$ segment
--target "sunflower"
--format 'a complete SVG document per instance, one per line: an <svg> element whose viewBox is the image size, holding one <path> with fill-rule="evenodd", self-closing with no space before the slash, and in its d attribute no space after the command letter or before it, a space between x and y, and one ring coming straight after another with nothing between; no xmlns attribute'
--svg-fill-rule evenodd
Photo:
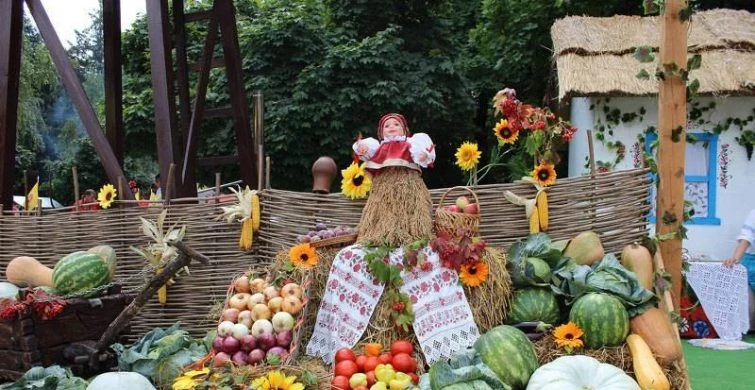
<svg viewBox="0 0 755 390"><path fill-rule="evenodd" d="M354 161L348 168L341 171L343 178L341 184L341 192L347 197L351 199L361 199L366 197L371 187L371 180L364 170L364 163L360 165Z"/></svg>
<svg viewBox="0 0 755 390"><path fill-rule="evenodd" d="M97 198L99 202L99 206L103 208L103 209L107 209L113 202L117 195L116 189L110 184L105 184L100 190Z"/></svg>
<svg viewBox="0 0 755 390"><path fill-rule="evenodd" d="M304 390L304 384L296 382L296 376L286 376L283 372L276 370L270 372L265 376L255 379L252 384L252 388L256 390Z"/></svg>
<svg viewBox="0 0 755 390"><path fill-rule="evenodd" d="M478 286L486 281L489 273L489 267L484 261L479 260L471 263L462 264L460 272L460 278L463 284L472 287Z"/></svg>
<svg viewBox="0 0 755 390"><path fill-rule="evenodd" d="M583 347L583 342L580 338L584 335L583 330L579 326L572 322L556 327L553 332L554 340L557 345L568 349L574 349Z"/></svg>
<svg viewBox="0 0 755 390"><path fill-rule="evenodd" d="M541 161L540 165L535 167L532 172L532 176L542 188L550 185L555 184L556 178L556 173L553 164L549 164L544 161Z"/></svg>
<svg viewBox="0 0 755 390"><path fill-rule="evenodd" d="M176 378L172 386L172 390L192 390L199 384L208 376L210 372L209 368L206 367L200 370L193 370L185 372L184 374Z"/></svg>
<svg viewBox="0 0 755 390"><path fill-rule="evenodd" d="M518 129L513 129L515 128L509 126L509 123L507 119L501 119L494 128L494 133L498 139L500 144L513 144L518 138L519 133Z"/></svg>
<svg viewBox="0 0 755 390"><path fill-rule="evenodd" d="M464 142L457 150L455 154L456 160L456 164L463 170L468 171L472 170L476 167L479 162L481 154L476 143Z"/></svg>
<svg viewBox="0 0 755 390"><path fill-rule="evenodd" d="M289 251L289 258L295 266L300 267L310 268L318 264L319 259L314 247L313 247L308 243L303 243L292 247Z"/></svg>

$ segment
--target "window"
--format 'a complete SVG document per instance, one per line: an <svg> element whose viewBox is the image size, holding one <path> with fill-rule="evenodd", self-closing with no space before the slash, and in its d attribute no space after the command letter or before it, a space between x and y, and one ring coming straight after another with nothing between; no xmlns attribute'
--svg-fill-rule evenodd
<svg viewBox="0 0 755 390"><path fill-rule="evenodd" d="M687 134L697 140L692 143L688 141L685 153L685 200L691 201L693 214L691 222L695 224L710 225L720 225L720 219L716 217L717 159L717 149L718 135L704 132ZM651 154L651 147L657 139L657 133L647 133L645 140L645 151ZM651 201L652 206L650 220L655 223L655 201ZM651 186L651 199L655 199L656 186ZM655 148L652 153L655 157Z"/></svg>

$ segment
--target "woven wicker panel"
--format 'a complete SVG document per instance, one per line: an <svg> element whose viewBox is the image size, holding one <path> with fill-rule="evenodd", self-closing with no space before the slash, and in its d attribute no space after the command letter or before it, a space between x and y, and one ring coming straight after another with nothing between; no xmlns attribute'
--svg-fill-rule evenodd
<svg viewBox="0 0 755 390"><path fill-rule="evenodd" d="M186 243L211 259L209 267L192 262L191 275L182 275L168 291L168 303L162 307L154 297L132 322L128 338L134 340L156 326L166 327L179 320L194 336L203 336L218 320L207 315L211 308L225 299L227 286L235 274L251 267L263 267L274 259L276 253L295 243L297 235L311 230L318 221L333 227L340 225L357 226L364 201L351 201L339 194L322 195L278 190L265 190L262 195L262 224L252 252L245 253L237 249L240 225L215 220L222 213L217 203L173 204L169 206L168 225L178 221L187 226ZM145 261L130 250L129 246L144 246L149 240L141 233L139 218L155 219L162 207L119 207L93 212L46 212L39 216L15 216L7 214L0 215L0 271L14 257L22 255L32 256L49 266L68 253L104 243L114 246L118 257L117 280L127 292L143 284ZM630 170L598 175L594 180L588 177L560 179L557 185L549 189L550 213L550 234L554 239L569 238L584 230L599 231L606 251L615 251L646 233L650 181L646 170ZM481 209L480 231L492 246L506 246L528 235L528 224L523 207L510 204L503 198L503 191L509 190L526 197L534 197L534 188L528 184L497 184L474 187ZM436 189L431 191L436 206L445 189Z"/></svg>

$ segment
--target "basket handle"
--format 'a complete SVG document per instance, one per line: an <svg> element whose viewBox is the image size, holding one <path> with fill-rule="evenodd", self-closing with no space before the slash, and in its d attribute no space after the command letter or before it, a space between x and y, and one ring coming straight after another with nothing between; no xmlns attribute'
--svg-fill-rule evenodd
<svg viewBox="0 0 755 390"><path fill-rule="evenodd" d="M470 188L466 186L455 186L446 190L442 195L438 203L439 207L443 206L444 201L446 197L452 190L458 189L462 189L472 194L473 198L474 196L475 203L477 203L479 208L479 199L475 191L474 191Z"/></svg>

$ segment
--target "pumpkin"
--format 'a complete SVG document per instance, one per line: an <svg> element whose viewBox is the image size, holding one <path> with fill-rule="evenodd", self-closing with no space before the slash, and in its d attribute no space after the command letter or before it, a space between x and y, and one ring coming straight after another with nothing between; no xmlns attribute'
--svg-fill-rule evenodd
<svg viewBox="0 0 755 390"><path fill-rule="evenodd" d="M86 390L111 390L118 389L141 390L155 390L155 388L146 377L134 372L108 372L96 376L87 387Z"/></svg>
<svg viewBox="0 0 755 390"><path fill-rule="evenodd" d="M560 357L538 368L531 376L526 389L531 390L566 390L575 389L628 390L640 390L637 382L616 366L601 362L594 358L582 355Z"/></svg>
<svg viewBox="0 0 755 390"><path fill-rule="evenodd" d="M654 274L652 257L648 249L645 247L636 243L625 245L621 253L621 264L636 275L639 282L644 288L652 292L653 290L653 282Z"/></svg>
<svg viewBox="0 0 755 390"><path fill-rule="evenodd" d="M630 334L626 340L632 356L633 367L635 376L642 389L653 390L670 390L670 384L663 371L655 359L647 343L638 334Z"/></svg>
<svg viewBox="0 0 755 390"><path fill-rule="evenodd" d="M604 249L597 233L590 231L580 233L571 240L570 240L563 253L564 256L570 257L575 260L578 264L589 265L601 260L605 255Z"/></svg>
<svg viewBox="0 0 755 390"><path fill-rule="evenodd" d="M630 331L640 336L647 344L658 360L663 365L667 365L681 357L682 353L681 345L676 332L675 326L671 321L669 314L660 308L654 307L630 319Z"/></svg>
<svg viewBox="0 0 755 390"><path fill-rule="evenodd" d="M53 270L43 265L33 257L21 256L13 259L9 262L6 268L6 278L9 282L19 286L46 286L53 287L52 277Z"/></svg>

